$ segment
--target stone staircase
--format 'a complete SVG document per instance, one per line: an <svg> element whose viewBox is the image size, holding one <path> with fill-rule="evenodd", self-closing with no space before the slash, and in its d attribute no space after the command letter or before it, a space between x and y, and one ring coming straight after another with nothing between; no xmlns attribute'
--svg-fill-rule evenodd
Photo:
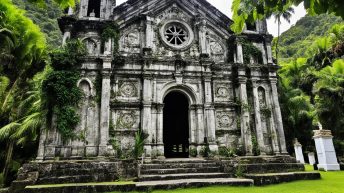
<svg viewBox="0 0 344 193"><path fill-rule="evenodd" d="M137 187L150 187L154 189L169 189L187 187L197 187L213 185L222 185L245 186L249 186L253 185L253 180L249 179L242 179L234 178L233 174L224 173L221 165L216 162L212 160L207 160L194 158L192 159L177 159L155 160L150 162L146 162L138 166L139 170Z"/></svg>

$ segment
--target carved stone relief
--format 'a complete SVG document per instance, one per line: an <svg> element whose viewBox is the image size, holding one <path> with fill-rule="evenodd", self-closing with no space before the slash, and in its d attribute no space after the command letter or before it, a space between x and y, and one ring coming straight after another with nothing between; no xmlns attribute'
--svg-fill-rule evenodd
<svg viewBox="0 0 344 193"><path fill-rule="evenodd" d="M217 112L216 114L216 118L217 128L220 129L233 129L234 124L235 120L233 113L233 112L228 111L225 111L221 112Z"/></svg>
<svg viewBox="0 0 344 193"><path fill-rule="evenodd" d="M216 84L215 85L215 91L214 89L215 95L215 101L218 102L226 102L230 101L233 95L232 91L231 87L232 88L230 84L224 84L218 83Z"/></svg>
<svg viewBox="0 0 344 193"><path fill-rule="evenodd" d="M123 35L120 40L120 51L127 53L132 53L130 54L136 53L140 53L140 35L138 30L136 29L132 29L134 30L130 30Z"/></svg>
<svg viewBox="0 0 344 193"><path fill-rule="evenodd" d="M137 89L134 83L132 82L125 82L120 85L120 89L119 89L121 96L126 97L136 97L137 95Z"/></svg>
<svg viewBox="0 0 344 193"><path fill-rule="evenodd" d="M221 42L222 40L212 32L210 31L208 31L207 36L207 40L208 52L214 61L219 62L223 62L225 59L225 50L224 46Z"/></svg>
<svg viewBox="0 0 344 193"><path fill-rule="evenodd" d="M158 23L159 23L164 20L175 19L179 19L183 21L188 22L191 20L191 17L189 16L183 11L175 5L174 4L171 8L167 9L161 13L161 14L157 16L156 21Z"/></svg>
<svg viewBox="0 0 344 193"><path fill-rule="evenodd" d="M83 40L84 43L86 47L88 54L91 55L98 54L97 43L93 40L89 38L87 38Z"/></svg>
<svg viewBox="0 0 344 193"><path fill-rule="evenodd" d="M114 125L115 130L124 130L122 129L129 130L138 129L139 117L139 111L133 110L118 110L115 116L115 121L113 127Z"/></svg>

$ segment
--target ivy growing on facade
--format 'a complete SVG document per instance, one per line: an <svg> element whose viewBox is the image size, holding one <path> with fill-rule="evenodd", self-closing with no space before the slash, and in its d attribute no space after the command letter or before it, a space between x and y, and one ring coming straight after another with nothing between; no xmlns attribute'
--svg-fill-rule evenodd
<svg viewBox="0 0 344 193"><path fill-rule="evenodd" d="M77 82L80 78L80 73L77 69L81 58L86 55L86 49L82 42L78 40L68 42L65 46L51 54L51 65L53 69L44 81L42 88L46 99L46 103L48 111L48 120L52 121L54 118L54 125L49 123L50 127L56 127L57 131L61 134L62 140L65 142L70 139L78 138L73 129L78 125L80 119L77 111L77 107L82 97L82 93L78 87Z"/></svg>

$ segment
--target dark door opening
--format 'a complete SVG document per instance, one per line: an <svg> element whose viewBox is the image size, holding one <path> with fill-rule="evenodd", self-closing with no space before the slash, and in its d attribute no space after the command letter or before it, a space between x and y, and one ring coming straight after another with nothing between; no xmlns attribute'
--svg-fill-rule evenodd
<svg viewBox="0 0 344 193"><path fill-rule="evenodd" d="M164 146L165 158L189 158L189 106L188 101L185 95L181 93L177 92L171 92L166 96L164 100L163 121L163 132Z"/></svg>
<svg viewBox="0 0 344 193"><path fill-rule="evenodd" d="M101 1L99 0L89 0L88 5L87 17L88 15L89 17L91 13L94 13L96 18L100 18L100 9Z"/></svg>

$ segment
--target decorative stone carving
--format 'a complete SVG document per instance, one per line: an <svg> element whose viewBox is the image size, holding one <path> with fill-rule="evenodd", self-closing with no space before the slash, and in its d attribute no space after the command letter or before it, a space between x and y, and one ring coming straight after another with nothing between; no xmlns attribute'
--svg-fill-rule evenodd
<svg viewBox="0 0 344 193"><path fill-rule="evenodd" d="M123 83L122 83L119 90L121 95L121 96L126 97L136 97L137 95L137 89L134 83L132 82L125 82Z"/></svg>
<svg viewBox="0 0 344 193"><path fill-rule="evenodd" d="M231 86L230 84L217 83L216 85L215 83L215 88L214 92L215 96L215 101L218 102L227 102L231 100L233 93L232 95Z"/></svg>
<svg viewBox="0 0 344 193"><path fill-rule="evenodd" d="M164 11L159 15L157 17L157 23L159 23L164 20L177 19L179 19L183 21L189 22L191 19L191 17L185 13L179 8L174 4L172 7Z"/></svg>
<svg viewBox="0 0 344 193"><path fill-rule="evenodd" d="M225 53L224 46L220 43L221 41L217 36L211 33L210 34L208 33L207 37L208 45L208 49L210 54L214 61L221 62L223 62L225 58Z"/></svg>
<svg viewBox="0 0 344 193"><path fill-rule="evenodd" d="M136 120L135 116L132 112L130 113L122 113L120 116L120 122L121 126L129 129L130 128L134 125Z"/></svg>
<svg viewBox="0 0 344 193"><path fill-rule="evenodd" d="M234 117L231 112L218 112L216 117L217 127L219 128L223 128L228 129L232 127L234 123L235 118Z"/></svg>
<svg viewBox="0 0 344 193"><path fill-rule="evenodd" d="M122 52L129 53L140 53L140 35L138 29L132 29L134 30L129 30L125 33L124 34L121 38L121 44L120 49Z"/></svg>
<svg viewBox="0 0 344 193"><path fill-rule="evenodd" d="M96 54L97 49L97 45L95 41L89 38L86 38L86 39L82 41L85 43L88 54L91 55Z"/></svg>

